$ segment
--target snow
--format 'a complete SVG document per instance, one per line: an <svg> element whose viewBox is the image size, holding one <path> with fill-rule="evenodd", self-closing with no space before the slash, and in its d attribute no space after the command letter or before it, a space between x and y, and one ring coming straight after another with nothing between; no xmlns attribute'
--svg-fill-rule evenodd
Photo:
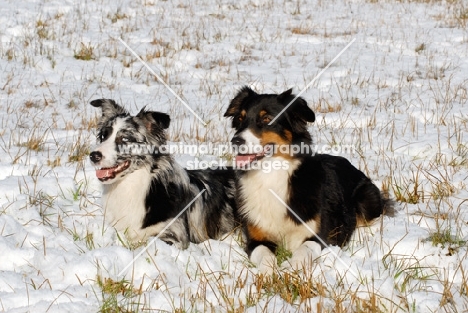
<svg viewBox="0 0 468 313"><path fill-rule="evenodd" d="M103 291L98 279L131 283L132 295L115 294L117 306L128 311L296 312L301 311L352 311L375 305L383 312L460 312L468 310L467 282L468 198L467 88L468 56L468 5L464 0L446 1L285 1L281 0L111 1L22 1L0 0L0 271L0 310L8 312L102 312L112 295ZM257 270L250 264L237 235L193 245L183 252L158 240L132 248L106 224L100 202L100 184L86 156L95 142L95 122L99 114L88 102L97 98L113 98L134 113L145 107L171 114L170 141L176 143L227 143L233 132L223 114L238 89L247 84L259 92L278 93L292 87L296 95L355 37L355 41L303 95L318 118L309 128L318 146L354 145L356 151L343 154L397 200L398 213L357 231L348 247L323 249L321 257L303 279L313 281L319 291L311 297L289 301L276 292L268 292L260 285ZM208 124L205 128L117 39L122 38ZM219 156L175 154L184 167L193 159L214 160ZM451 233L453 241L432 245L431 235Z"/></svg>

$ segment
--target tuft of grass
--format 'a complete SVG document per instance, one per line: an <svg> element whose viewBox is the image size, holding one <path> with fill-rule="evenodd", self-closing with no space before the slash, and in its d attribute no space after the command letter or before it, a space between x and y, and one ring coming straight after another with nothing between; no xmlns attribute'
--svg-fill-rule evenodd
<svg viewBox="0 0 468 313"><path fill-rule="evenodd" d="M128 239L127 231L125 231L123 235L123 236L118 232L116 233L117 237L117 239L123 247L124 247L130 250L135 250L146 245L147 241L141 240L143 241L132 241Z"/></svg>
<svg viewBox="0 0 468 313"><path fill-rule="evenodd" d="M435 276L435 269L422 265L420 261L416 257L409 255L396 255L391 251L382 258L382 262L385 269L393 273L394 283L394 288L403 293L408 293L425 288L425 283Z"/></svg>
<svg viewBox="0 0 468 313"><path fill-rule="evenodd" d="M352 97L351 100L351 104L354 106L358 106L360 103L360 101L358 97Z"/></svg>
<svg viewBox="0 0 468 313"><path fill-rule="evenodd" d="M140 294L142 290L138 290L134 289L132 285L127 281L123 279L119 281L115 281L110 278L103 278L99 276L97 276L96 282L103 292L107 294L120 294L124 296L132 296L136 294Z"/></svg>
<svg viewBox="0 0 468 313"><path fill-rule="evenodd" d="M90 152L90 148L89 144L85 142L81 142L80 138L79 137L75 144L71 147L71 152L68 157L68 162L78 162L82 161L86 158L87 158Z"/></svg>
<svg viewBox="0 0 468 313"><path fill-rule="evenodd" d="M58 156L56 157L52 160L48 159L47 162L47 166L48 166L52 168L56 167L61 165L61 158Z"/></svg>
<svg viewBox="0 0 468 313"><path fill-rule="evenodd" d="M55 215L54 208L54 204L56 197L51 196L41 191L34 195L29 195L29 201L32 206L37 206L39 215L41 218L41 222L45 225L52 225L51 218ZM48 211L52 211L52 213Z"/></svg>
<svg viewBox="0 0 468 313"><path fill-rule="evenodd" d="M127 19L128 19L128 15L125 15L127 14L121 12L121 10L116 10L118 11L113 14L110 13L106 16L112 21L110 22L115 23L120 20Z"/></svg>
<svg viewBox="0 0 468 313"><path fill-rule="evenodd" d="M41 39L48 39L50 36L47 23L41 19L40 19L36 21L36 32L37 36Z"/></svg>
<svg viewBox="0 0 468 313"><path fill-rule="evenodd" d="M412 178L408 179L403 177L400 178L400 182L398 182L394 179L392 186L396 202L397 201L412 204L416 204L423 200L423 193L421 189L421 181L419 175L421 168L419 167L414 171L412 173Z"/></svg>
<svg viewBox="0 0 468 313"><path fill-rule="evenodd" d="M312 30L311 27L308 27L300 26L298 27L293 27L291 30L292 33L295 34L304 35L308 35L312 34Z"/></svg>
<svg viewBox="0 0 468 313"><path fill-rule="evenodd" d="M82 117L81 122L81 127L85 130L89 131L94 129L97 128L98 120L98 118L96 117L89 118Z"/></svg>
<svg viewBox="0 0 468 313"><path fill-rule="evenodd" d="M12 48L11 48L7 50L5 54L8 61L12 61L15 57L15 50ZM5 85L6 87L6 84Z"/></svg>
<svg viewBox="0 0 468 313"><path fill-rule="evenodd" d="M25 142L21 143L20 144L19 146L25 147L29 150L38 152L44 150L45 136L45 135L40 136L36 135L33 133Z"/></svg>
<svg viewBox="0 0 468 313"><path fill-rule="evenodd" d="M412 204L416 204L419 203L421 197L419 191L418 192L418 187L416 184L412 186L414 187L408 186L406 186L392 185L396 201L401 202Z"/></svg>
<svg viewBox="0 0 468 313"><path fill-rule="evenodd" d="M89 45L82 43L80 45L80 49L75 51L74 54L74 58L78 60L82 60L86 61L93 60L95 59L94 52L94 47L88 44Z"/></svg>
<svg viewBox="0 0 468 313"><path fill-rule="evenodd" d="M83 182L81 182L76 189L77 190L70 190L71 196L72 194L73 201L78 201L80 198L82 194L81 188L83 187Z"/></svg>
<svg viewBox="0 0 468 313"><path fill-rule="evenodd" d="M71 100L67 103L67 107L71 109L75 109L79 106L78 105L75 100L71 99L73 100Z"/></svg>
<svg viewBox="0 0 468 313"><path fill-rule="evenodd" d="M292 304L297 301L302 302L309 298L320 296L325 294L325 286L318 284L309 276L305 278L298 274L285 272L280 275L276 274L272 275L264 275L260 274L255 276L254 284L256 287L259 295L268 295L266 296L278 295L287 302Z"/></svg>
<svg viewBox="0 0 468 313"><path fill-rule="evenodd" d="M446 228L448 229L440 230L440 229L435 232L431 233L430 236L424 241L431 242L433 246L438 246L440 245L444 249L447 245L449 248L449 252L450 254L450 250L454 250L459 247L466 245L466 241L461 239L457 236L452 235L452 232L450 228Z"/></svg>
<svg viewBox="0 0 468 313"><path fill-rule="evenodd" d="M426 44L424 43L420 43L422 44L417 45L415 49L415 52L418 53L419 53L426 49Z"/></svg>
<svg viewBox="0 0 468 313"><path fill-rule="evenodd" d="M328 99L320 98L318 102L318 103L314 109L315 112L322 113L334 113L342 111L342 104L340 103L332 103L327 100Z"/></svg>
<svg viewBox="0 0 468 313"><path fill-rule="evenodd" d="M121 299L131 299L137 296L143 294L141 289L135 289L131 283L124 279L117 281L113 280L110 278L103 278L98 275L96 279L97 284L101 290L103 300L100 308L99 312L104 313L117 313L136 312L130 307L132 307L131 303L126 304L122 303ZM134 306L138 306L138 301L136 301Z"/></svg>
<svg viewBox="0 0 468 313"><path fill-rule="evenodd" d="M286 249L285 245L279 245L276 250L276 254L277 264L280 265L285 261L290 258L292 257L292 253L290 250Z"/></svg>
<svg viewBox="0 0 468 313"><path fill-rule="evenodd" d="M35 108L39 108L39 105L37 101L31 100L26 100L24 103L24 107L27 109Z"/></svg>

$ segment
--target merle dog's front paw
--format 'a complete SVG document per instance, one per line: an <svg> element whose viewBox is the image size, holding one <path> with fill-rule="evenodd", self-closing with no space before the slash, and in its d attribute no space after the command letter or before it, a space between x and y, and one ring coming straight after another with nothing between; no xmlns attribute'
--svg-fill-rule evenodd
<svg viewBox="0 0 468 313"><path fill-rule="evenodd" d="M187 240L176 238L178 237L174 234L170 232L165 232L165 233L159 236L159 239L170 245L173 245L179 249L183 250L188 248L189 244L189 241Z"/></svg>

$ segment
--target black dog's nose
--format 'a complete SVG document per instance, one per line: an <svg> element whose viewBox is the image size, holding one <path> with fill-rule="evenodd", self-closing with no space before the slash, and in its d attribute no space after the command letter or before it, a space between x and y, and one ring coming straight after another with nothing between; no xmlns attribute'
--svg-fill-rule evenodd
<svg viewBox="0 0 468 313"><path fill-rule="evenodd" d="M97 163L101 161L102 159L102 153L98 151L94 151L90 153L90 158L93 163Z"/></svg>
<svg viewBox="0 0 468 313"><path fill-rule="evenodd" d="M232 145L235 146L240 146L245 144L246 143L245 139L244 139L240 136L234 136L231 141Z"/></svg>

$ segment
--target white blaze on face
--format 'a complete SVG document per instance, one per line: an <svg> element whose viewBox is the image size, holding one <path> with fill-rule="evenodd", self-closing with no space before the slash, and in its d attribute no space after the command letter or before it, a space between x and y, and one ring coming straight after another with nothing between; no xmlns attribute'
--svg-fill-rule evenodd
<svg viewBox="0 0 468 313"><path fill-rule="evenodd" d="M97 163L93 163L96 167L96 177L104 184L111 184L114 180L120 173L124 171L130 166L131 162L129 159L124 162L117 163L118 155L118 150L117 152L116 139L118 131L123 128L125 123L125 119L121 118L117 118L113 124L112 133L98 146L94 152L100 152L102 156L102 160Z"/></svg>
<svg viewBox="0 0 468 313"><path fill-rule="evenodd" d="M101 152L102 156L102 160L97 165L103 168L107 168L116 166L118 151L115 142L116 136L119 130L124 126L125 120L121 118L117 118L114 123L112 127L112 134L93 151Z"/></svg>
<svg viewBox="0 0 468 313"><path fill-rule="evenodd" d="M253 153L259 153L253 149L258 149L258 147L261 147L261 143L260 138L254 135L250 129L245 129L247 130L242 131L238 136L243 139L244 139L246 143L245 144L250 150L244 154Z"/></svg>
<svg viewBox="0 0 468 313"><path fill-rule="evenodd" d="M259 156L263 156L263 148L260 139L252 133L251 129L247 129L236 135L243 139L246 143L236 147L237 149L236 164L241 168L246 165L252 162Z"/></svg>

